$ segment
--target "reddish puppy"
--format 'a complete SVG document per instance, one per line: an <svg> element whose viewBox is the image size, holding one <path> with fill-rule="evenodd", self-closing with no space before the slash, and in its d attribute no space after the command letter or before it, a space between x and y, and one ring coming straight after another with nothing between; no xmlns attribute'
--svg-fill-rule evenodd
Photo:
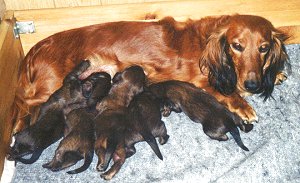
<svg viewBox="0 0 300 183"><path fill-rule="evenodd" d="M215 97L231 111L236 113L244 120L250 123L257 120L256 114L252 107L242 98L246 95L260 93L266 98L270 97L275 84L286 77L282 72L285 63L288 59L283 42L287 39L286 35L276 30L270 22L262 17L246 15L234 15L232 16L209 17L198 20L189 20L185 22L177 22L173 18L168 17L157 22L115 22L89 26L57 33L37 43L29 52L22 63L20 71L17 97L15 101L14 121L16 121L15 132L23 127L24 116L31 113L33 120L39 105L47 100L50 95L62 85L63 78L83 59L94 57L98 58L87 71L80 77L84 78L94 71L104 71L113 74L131 65L137 65L142 66L151 82L155 82L167 80L178 80L190 82L206 91Z"/></svg>

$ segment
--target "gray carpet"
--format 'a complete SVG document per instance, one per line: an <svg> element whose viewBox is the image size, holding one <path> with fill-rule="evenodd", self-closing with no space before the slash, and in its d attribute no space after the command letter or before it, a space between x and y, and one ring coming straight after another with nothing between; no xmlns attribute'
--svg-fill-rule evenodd
<svg viewBox="0 0 300 183"><path fill-rule="evenodd" d="M289 45L287 48L292 66L292 72L287 81L281 85L276 87L273 93L273 98L265 102L258 95L246 98L254 107L259 117L259 123L255 124L253 131L249 133L241 133L244 144L251 150L248 152L241 150L236 144L230 135L230 140L225 142L220 142L209 139L202 131L201 125L194 123L182 114L172 114L169 118L164 118L170 137L168 143L160 147L164 160L162 161L157 158L146 143L140 143L136 145L137 153L126 161L119 173L110 182L134 183L161 182L249 182L261 183L268 182L276 183L289 182L300 182L300 99L300 45ZM17 183L55 183L61 182L76 183L87 183L106 182L100 178L100 174L95 170L97 159L96 157L88 170L80 174L74 175L69 175L64 171L54 173L42 168L42 164L48 162L52 157L57 146L57 142L45 151L37 162L31 165L26 165L19 163L12 182ZM81 161L76 167L82 165ZM76 168L72 167L68 170Z"/></svg>

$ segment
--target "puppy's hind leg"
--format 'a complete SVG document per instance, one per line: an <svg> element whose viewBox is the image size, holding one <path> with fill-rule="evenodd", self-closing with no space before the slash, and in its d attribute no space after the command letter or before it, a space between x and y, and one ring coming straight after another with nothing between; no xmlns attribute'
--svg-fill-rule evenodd
<svg viewBox="0 0 300 183"><path fill-rule="evenodd" d="M156 127L152 133L155 137L159 137L159 139L158 140L161 145L164 145L168 140L170 136L167 134L167 130L164 122L162 121L160 121L159 125Z"/></svg>
<svg viewBox="0 0 300 183"><path fill-rule="evenodd" d="M113 159L114 163L110 169L106 172L102 174L101 173L101 178L105 179L106 180L111 180L115 175L116 174L118 173L125 161L126 155L125 149L123 148L118 148L118 149L114 154L114 155Z"/></svg>
<svg viewBox="0 0 300 183"><path fill-rule="evenodd" d="M39 149L35 151L34 151L30 159L21 158L21 157L19 158L15 158L16 160L21 162L25 164L31 164L38 160L38 159L42 153L43 151L43 149Z"/></svg>
<svg viewBox="0 0 300 183"><path fill-rule="evenodd" d="M89 152L85 154L84 159L84 163L80 168L70 171L66 172L69 174L75 174L80 173L84 171L89 167L92 162L94 154L93 150L89 151Z"/></svg>
<svg viewBox="0 0 300 183"><path fill-rule="evenodd" d="M222 129L215 129L207 125L203 125L203 129L204 133L212 139L220 141L226 141L228 140L228 136L224 133Z"/></svg>

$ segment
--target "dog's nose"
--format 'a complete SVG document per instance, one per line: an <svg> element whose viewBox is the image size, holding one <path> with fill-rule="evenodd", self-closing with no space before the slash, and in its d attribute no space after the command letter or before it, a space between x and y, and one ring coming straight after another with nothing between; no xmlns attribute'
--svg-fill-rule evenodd
<svg viewBox="0 0 300 183"><path fill-rule="evenodd" d="M258 90L259 90L260 86L260 82L253 80L246 80L244 83L244 85L247 91L254 93L255 92Z"/></svg>

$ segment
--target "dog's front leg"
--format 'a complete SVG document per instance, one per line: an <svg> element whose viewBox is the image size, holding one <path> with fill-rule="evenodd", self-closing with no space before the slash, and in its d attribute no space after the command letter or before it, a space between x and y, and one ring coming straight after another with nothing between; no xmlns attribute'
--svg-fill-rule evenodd
<svg viewBox="0 0 300 183"><path fill-rule="evenodd" d="M221 103L227 107L230 111L235 113L241 117L244 122L250 124L258 121L258 117L257 117L256 113L250 104L243 98L237 93L235 92L227 96L223 95L217 91L210 87L206 88L203 88L206 92L213 96Z"/></svg>

